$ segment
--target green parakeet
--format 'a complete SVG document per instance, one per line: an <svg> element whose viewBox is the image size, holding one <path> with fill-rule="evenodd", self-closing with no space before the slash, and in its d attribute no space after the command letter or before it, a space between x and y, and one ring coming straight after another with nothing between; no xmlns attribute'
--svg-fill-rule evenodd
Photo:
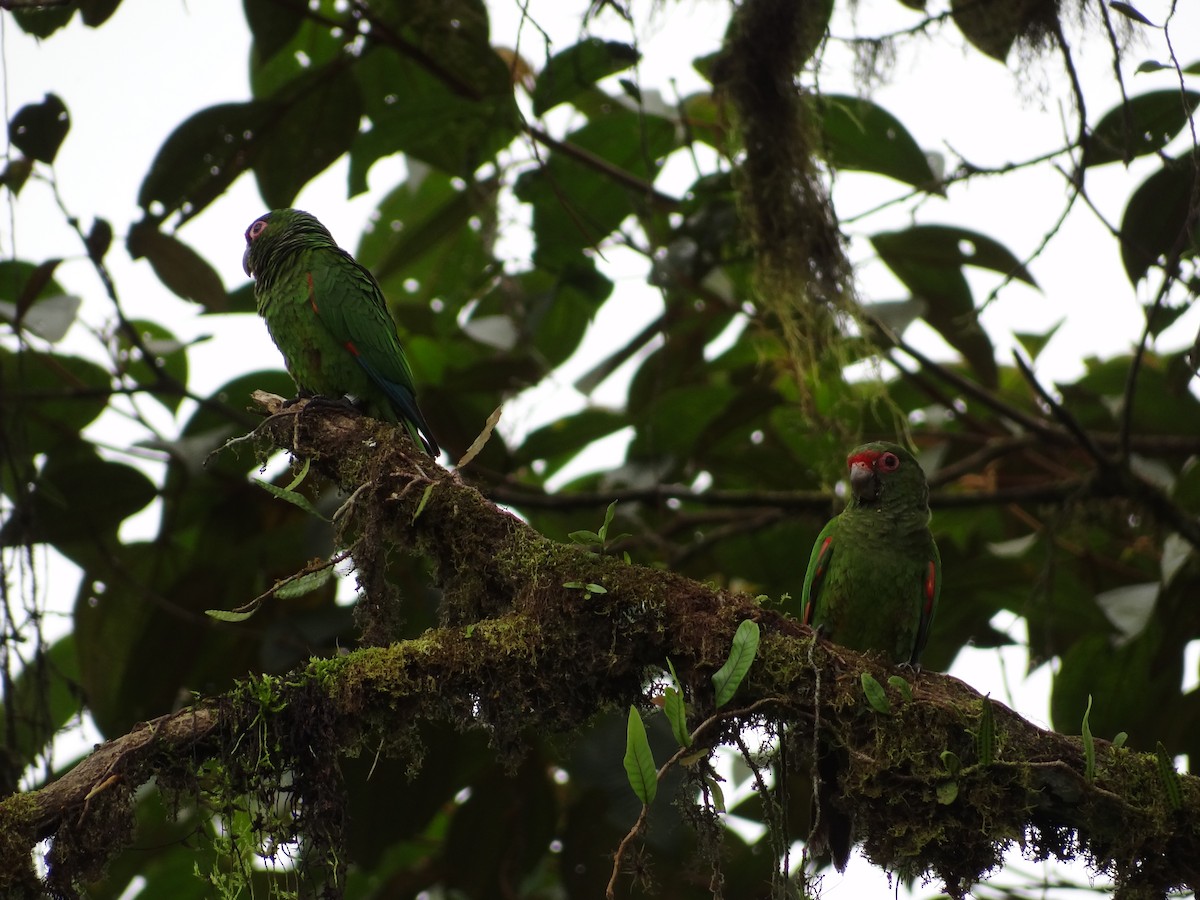
<svg viewBox="0 0 1200 900"><path fill-rule="evenodd" d="M247 228L243 268L254 279L257 307L300 393L335 398L349 397L372 417L403 424L415 441L420 442L432 457L441 452L417 404L413 377L375 276L335 243L329 231L311 214L295 209L278 209L259 217Z"/></svg>
<svg viewBox="0 0 1200 900"><path fill-rule="evenodd" d="M830 640L858 651L881 650L891 662L919 668L919 658L927 642L941 587L941 558L929 528L928 485L918 462L906 449L894 444L877 441L854 449L847 458L851 494L846 508L823 528L813 547L802 591L803 623L815 626ZM838 871L844 870L853 841L851 820L836 804L839 765L835 752L828 750L817 760L820 815L814 843L828 846Z"/></svg>

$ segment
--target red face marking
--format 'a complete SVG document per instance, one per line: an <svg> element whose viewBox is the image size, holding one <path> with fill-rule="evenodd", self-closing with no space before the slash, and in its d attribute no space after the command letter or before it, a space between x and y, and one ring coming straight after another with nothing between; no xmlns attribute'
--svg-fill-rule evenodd
<svg viewBox="0 0 1200 900"><path fill-rule="evenodd" d="M852 471L856 465L863 466L869 469L888 473L896 471L900 467L901 461L895 453L888 451L883 452L872 450L851 455L847 459L847 465Z"/></svg>

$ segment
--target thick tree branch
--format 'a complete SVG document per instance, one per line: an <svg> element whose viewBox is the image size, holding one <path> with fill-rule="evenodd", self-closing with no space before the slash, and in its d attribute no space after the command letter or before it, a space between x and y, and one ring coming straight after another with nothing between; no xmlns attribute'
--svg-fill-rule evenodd
<svg viewBox="0 0 1200 900"><path fill-rule="evenodd" d="M734 701L739 708L711 743L732 742L742 727L760 724L798 737L788 747L806 756L816 720L825 739L845 748L847 797L871 860L902 874L935 873L959 896L1019 840L1031 856L1085 857L1124 886L1151 894L1200 883L1200 778L1180 777L1182 804L1172 808L1155 757L1097 741L1091 778L1081 739L1044 731L994 702L995 740L985 752L976 744L985 700L958 679L930 673L913 678L911 701L889 686L890 713L880 713L866 702L859 677L865 672L884 685L895 672L874 659L813 639L811 630L747 597L715 590L686 578L549 541L426 458L401 431L366 418L297 406L269 418L260 429L263 439L306 459L353 497L346 509L356 544L376 539L429 557L443 595L443 626L414 639L312 662L283 678L253 679L237 690L151 722L105 744L54 784L0 801L0 893L37 890L29 853L38 839L54 838L52 879L91 874L130 839L134 790L157 775L160 784L179 784L208 760L237 757L263 728L273 736L252 751L283 744L302 754L373 752L386 739L385 753L416 756L421 722L448 721L463 729L485 728L499 754L520 755L532 734L569 732L586 724L599 710L645 701L650 679L670 657L686 690L692 725L713 716L711 673L723 662L738 622L754 618L764 633L757 660ZM602 584L607 593L589 595L566 586L574 582ZM281 400L261 394L258 402L279 413ZM962 767L947 767L948 750Z"/></svg>

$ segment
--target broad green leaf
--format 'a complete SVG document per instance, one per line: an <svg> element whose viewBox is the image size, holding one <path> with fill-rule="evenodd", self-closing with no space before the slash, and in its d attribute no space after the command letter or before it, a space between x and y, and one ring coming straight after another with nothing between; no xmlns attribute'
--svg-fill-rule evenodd
<svg viewBox="0 0 1200 900"><path fill-rule="evenodd" d="M223 311L228 305L228 297L220 277L212 266L194 250L176 237L160 231L152 220L142 220L130 229L127 241L128 251L135 260L145 257L149 261L160 281L181 298L198 303L211 312Z"/></svg>
<svg viewBox="0 0 1200 900"><path fill-rule="evenodd" d="M532 205L536 245L534 263L550 271L560 271L577 260L582 249L598 245L629 215L637 212L646 206L646 190L627 187L596 166L579 161L567 147L550 151L544 165L520 175L516 185L517 198ZM678 145L675 125L665 119L631 112L610 99L607 111L594 113L586 125L567 136L565 144L604 161L607 166L624 172L650 185L666 155Z"/></svg>
<svg viewBox="0 0 1200 900"><path fill-rule="evenodd" d="M10 763L19 762L23 767L33 765L37 757L60 729L81 711L81 697L78 690L78 665L73 634L59 639L47 648L37 651L11 683L0 712L0 733L6 734L5 747L10 756Z"/></svg>
<svg viewBox="0 0 1200 900"><path fill-rule="evenodd" d="M362 109L362 101L357 82L351 70L336 60L308 78L300 79L301 83L290 85L271 101L275 109L269 130L261 135L253 167L262 197L269 208L289 207L300 189L349 149L358 136Z"/></svg>
<svg viewBox="0 0 1200 900"><path fill-rule="evenodd" d="M897 675L893 675L888 677L888 682L893 688L897 690L905 702L912 702L913 696L911 686L907 680L901 676Z"/></svg>
<svg viewBox="0 0 1200 900"><path fill-rule="evenodd" d="M663 710L671 727L672 734L681 747L689 747L692 743L692 739L687 727L685 703L681 691L675 687L670 687L665 690Z"/></svg>
<svg viewBox="0 0 1200 900"><path fill-rule="evenodd" d="M41 103L24 105L13 118L9 126L9 138L12 144L28 157L49 164L53 163L59 149L69 130L70 119L66 106L58 96L48 92Z"/></svg>
<svg viewBox="0 0 1200 900"><path fill-rule="evenodd" d="M243 0L245 16L254 39L254 48L257 58L260 62L268 59L290 41L305 19L301 9L269 0Z"/></svg>
<svg viewBox="0 0 1200 900"><path fill-rule="evenodd" d="M385 49L365 55L353 68L361 87L365 114L372 127L358 136L350 152L350 193L365 191L367 174L376 160L400 151L448 174L469 179L478 168L518 135L519 122L508 65L497 55L488 41L485 26L482 35L461 27L442 36L428 34L428 57L449 66L438 73L426 61Z"/></svg>
<svg viewBox="0 0 1200 900"><path fill-rule="evenodd" d="M636 708L631 705L628 719L626 747L624 759L624 766L631 788L644 805L650 805L656 796L657 786L657 771L648 741L644 724Z"/></svg>
<svg viewBox="0 0 1200 900"><path fill-rule="evenodd" d="M531 433L516 451L517 458L527 463L540 459L565 461L593 441L610 434L628 424L627 418L618 412L593 408L560 418Z"/></svg>
<svg viewBox="0 0 1200 900"><path fill-rule="evenodd" d="M447 308L449 323L454 323L459 310L475 297L493 275L494 261L487 238L495 223L497 184L494 180L463 183L442 172L417 163L409 163L409 177L384 198L360 242L355 256L376 275L403 328L418 328L429 304L436 300Z"/></svg>
<svg viewBox="0 0 1200 900"><path fill-rule="evenodd" d="M214 105L192 115L177 127L161 146L139 190L138 204L156 220L182 209L181 221L199 212L215 199L243 172L253 164L259 145L257 138L274 114L271 105L262 101Z"/></svg>
<svg viewBox="0 0 1200 900"><path fill-rule="evenodd" d="M144 474L130 466L102 459L89 449L71 449L50 454L35 480L20 517L9 519L0 530L0 546L12 546L27 542L56 544L70 558L71 552L65 545L77 542L102 544L116 539L117 528L124 520L150 503L157 495L157 488Z"/></svg>
<svg viewBox="0 0 1200 900"><path fill-rule="evenodd" d="M875 677L866 671L860 674L860 682L869 705L878 713L891 714L891 705L882 686Z"/></svg>
<svg viewBox="0 0 1200 900"><path fill-rule="evenodd" d="M823 138L830 163L836 168L874 172L931 192L938 190L936 179L926 156L901 122L881 107L866 99L842 95L823 95L819 101Z"/></svg>
<svg viewBox="0 0 1200 900"><path fill-rule="evenodd" d="M160 324L147 320L131 320L128 325L134 329L147 352L153 355L163 371L181 385L186 385L188 377L188 360L185 346L173 334ZM124 362L124 373L139 385L150 388L158 385L158 378L153 368L141 354L134 356L134 347L128 335L123 331L118 333L119 346L129 356ZM160 391L151 395L172 412L177 411L183 399L182 393L169 393Z"/></svg>
<svg viewBox="0 0 1200 900"><path fill-rule="evenodd" d="M941 752L940 759L946 772L952 776L956 776L962 771L962 764L960 758L952 751L946 750Z"/></svg>
<svg viewBox="0 0 1200 900"><path fill-rule="evenodd" d="M1136 285L1154 264L1178 250L1183 258L1194 256L1200 249L1200 225L1193 223L1191 234L1185 234L1184 230L1189 218L1189 203L1198 171L1189 157L1181 160L1167 160L1161 168L1150 176L1135 190L1126 207L1120 229L1122 260L1130 282Z"/></svg>
<svg viewBox="0 0 1200 900"><path fill-rule="evenodd" d="M16 354L0 346L0 428L10 452L32 454L45 452L58 446L76 443L80 432L105 409L112 380L110 375L94 363L76 357L25 350Z"/></svg>
<svg viewBox="0 0 1200 900"><path fill-rule="evenodd" d="M1106 112L1089 135L1084 147L1082 162L1083 166L1095 166L1118 161L1127 162L1136 157L1160 151L1188 124L1191 115L1200 103L1200 93L1176 88L1151 92L1134 97Z"/></svg>
<svg viewBox="0 0 1200 900"><path fill-rule="evenodd" d="M913 294L927 305L924 319L961 353L985 384L996 385L998 377L991 341L979 325L970 288L962 270L967 265L988 269L1037 287L1033 277L1013 253L993 239L973 231L949 226L923 225L896 232L881 233L871 236L871 241L881 258Z"/></svg>
<svg viewBox="0 0 1200 900"><path fill-rule="evenodd" d="M715 702L718 709L731 700L754 662L760 639L760 629L757 623L747 619L740 623L734 637L729 657L725 663L711 676L715 691Z"/></svg>
<svg viewBox="0 0 1200 900"><path fill-rule="evenodd" d="M64 26L70 21L75 11L75 4L54 6L48 5L22 9L11 9L10 13L16 23L27 33L39 38L45 38Z"/></svg>
<svg viewBox="0 0 1200 900"><path fill-rule="evenodd" d="M968 41L983 53L1002 63L1006 61L1009 51L1020 35L1025 24L1025 17L1018 12L1019 8L1009 3L981 3L977 0L951 0L950 5L954 24Z"/></svg>
<svg viewBox="0 0 1200 900"><path fill-rule="evenodd" d="M586 38L551 57L537 78L532 97L534 115L540 117L558 104L569 101L581 91L603 78L628 68L639 60L640 55L635 48L622 42L601 40L597 38Z"/></svg>
<svg viewBox="0 0 1200 900"><path fill-rule="evenodd" d="M98 27L108 20L119 6L121 0L79 0L78 4L83 22L90 27Z"/></svg>

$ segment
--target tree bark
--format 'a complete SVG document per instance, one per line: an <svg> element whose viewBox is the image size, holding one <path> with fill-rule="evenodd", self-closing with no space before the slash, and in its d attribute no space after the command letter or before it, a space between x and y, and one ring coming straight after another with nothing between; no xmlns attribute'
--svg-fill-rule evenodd
<svg viewBox="0 0 1200 900"><path fill-rule="evenodd" d="M936 874L959 897L1017 843L1033 858L1086 859L1094 870L1110 873L1127 896L1160 896L1170 889L1200 885L1200 779L1173 774L1157 756L1045 731L949 675L904 672L912 698L880 660L815 639L811 630L757 601L661 571L548 540L425 456L401 430L353 414L283 405L274 395L256 395L257 404L273 415L260 426L260 439L307 460L351 497L338 515L368 594L382 576L371 568L397 547L429 558L442 594L442 626L419 637L316 661L279 679L265 678L143 725L101 746L53 784L0 801L0 894L33 895L44 886L30 863L35 843L51 838L51 883L61 886L95 874L132 839L134 790L156 776L167 787L187 782L205 761L245 752L249 735L268 728L278 741L292 733L300 757L318 730L332 755L378 749L398 755L419 753L417 725L448 720L461 729L486 728L498 753L519 756L527 734L577 730L601 710L635 703L647 709L651 682L671 659L688 700L689 724L709 747L733 741L742 728L757 724L786 737L789 762L811 759L815 732L844 750L846 803L868 858L902 875ZM735 629L746 618L757 622L763 635L755 663L732 702L716 712L710 677L727 657ZM867 699L864 674L883 686L887 702ZM601 585L603 594L573 585Z"/></svg>

